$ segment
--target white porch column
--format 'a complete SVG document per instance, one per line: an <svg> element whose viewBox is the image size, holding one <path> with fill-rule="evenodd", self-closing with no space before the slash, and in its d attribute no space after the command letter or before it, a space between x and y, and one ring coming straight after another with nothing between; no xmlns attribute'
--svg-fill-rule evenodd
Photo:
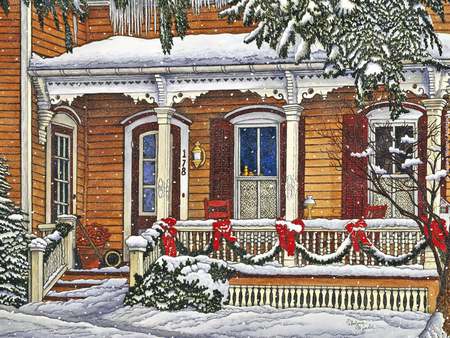
<svg viewBox="0 0 450 338"><path fill-rule="evenodd" d="M299 120L303 107L297 104L289 104L289 105L282 106L286 116L287 131L286 142L286 180L285 191L286 201L285 205L286 211L286 220L292 220L298 218L298 207L299 203L298 190L298 172L299 142L298 133L299 135Z"/></svg>
<svg viewBox="0 0 450 338"><path fill-rule="evenodd" d="M157 169L157 201L156 210L158 219L164 218L170 216L171 194L171 164L172 160L171 137L171 119L176 109L169 107L160 107L154 109L157 115L158 129L158 138Z"/></svg>
<svg viewBox="0 0 450 338"><path fill-rule="evenodd" d="M441 132L442 114L443 110L447 103L446 100L442 99L434 98L436 99L427 99L422 101L422 105L427 109L427 128L429 133L431 128L435 128L434 129L432 137L429 137L427 141L427 148L429 149L435 146L443 147L445 150L445 145L441 144ZM436 214L440 214L440 201L441 197L440 190L438 190L437 195L434 201L433 206L433 210ZM429 164L427 167L427 175L433 174L433 173L441 170L441 160L438 160L434 172ZM432 163L439 153L435 151L427 150L428 160ZM427 181L427 187L430 188L432 187L434 181ZM430 203L430 197L428 192L427 194L427 198Z"/></svg>

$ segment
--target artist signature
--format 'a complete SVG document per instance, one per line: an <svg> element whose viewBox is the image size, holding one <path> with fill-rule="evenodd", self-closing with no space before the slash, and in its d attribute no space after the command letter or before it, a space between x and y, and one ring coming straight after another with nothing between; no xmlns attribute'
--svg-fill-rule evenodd
<svg viewBox="0 0 450 338"><path fill-rule="evenodd" d="M374 325L366 321L359 320L353 319L347 319L346 322L348 325L354 328L359 331L364 331L368 329L373 329L374 327Z"/></svg>

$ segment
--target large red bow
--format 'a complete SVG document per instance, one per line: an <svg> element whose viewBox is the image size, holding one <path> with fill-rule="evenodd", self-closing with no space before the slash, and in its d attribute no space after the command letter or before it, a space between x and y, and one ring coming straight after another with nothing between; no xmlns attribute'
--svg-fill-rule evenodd
<svg viewBox="0 0 450 338"><path fill-rule="evenodd" d="M163 225L164 232L161 237L162 239L166 255L174 257L177 255L176 243L175 239L176 237L177 231L175 227L176 223L177 222L175 218L165 218L161 220L161 221L166 224Z"/></svg>
<svg viewBox="0 0 450 338"><path fill-rule="evenodd" d="M295 252L296 244L295 245L296 239L296 235L304 230L304 222L300 219L296 219L290 223L283 221L278 221L276 224L276 230L278 234L279 239L280 247L287 252L288 256L294 256Z"/></svg>
<svg viewBox="0 0 450 338"><path fill-rule="evenodd" d="M449 234L447 229L445 220L440 219L441 227L436 220L433 220L430 225L431 235L431 239L434 246L438 248L443 252L447 252L446 242L446 238ZM424 234L426 238L430 238L430 234L426 224L428 220L426 216L423 216L422 219L425 223L424 228ZM441 231L443 227L444 231Z"/></svg>
<svg viewBox="0 0 450 338"><path fill-rule="evenodd" d="M223 238L229 242L233 243L236 242L237 238L232 235L232 230L231 221L227 219L228 220L215 221L213 224L213 248L216 252L219 248L221 239Z"/></svg>
<svg viewBox="0 0 450 338"><path fill-rule="evenodd" d="M348 223L345 228L350 234L353 246L355 252L359 252L360 250L360 243L364 246L372 246L372 243L368 240L366 236L365 229L367 227L367 223L362 219L360 219L355 223Z"/></svg>

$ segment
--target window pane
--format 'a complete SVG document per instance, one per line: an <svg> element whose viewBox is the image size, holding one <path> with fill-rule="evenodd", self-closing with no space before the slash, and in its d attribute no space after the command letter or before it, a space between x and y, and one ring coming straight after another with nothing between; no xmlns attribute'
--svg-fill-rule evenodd
<svg viewBox="0 0 450 338"><path fill-rule="evenodd" d="M260 174L264 176L277 176L277 151L276 128L274 127L260 128Z"/></svg>
<svg viewBox="0 0 450 338"><path fill-rule="evenodd" d="M400 163L396 163L396 171L404 173L408 170L412 170L412 168L406 169L401 168L401 163L403 163L406 158L411 158L413 151L413 145L408 143L402 143L401 138L405 136L413 137L413 126L396 126L395 129L395 143L396 147L407 153L405 154L398 154L397 157Z"/></svg>
<svg viewBox="0 0 450 338"><path fill-rule="evenodd" d="M146 159L155 159L156 153L156 135L154 134L148 134L150 135L145 135L143 138L143 158Z"/></svg>
<svg viewBox="0 0 450 338"><path fill-rule="evenodd" d="M154 185L155 183L156 178L155 171L155 162L153 161L144 161L143 164L143 184L146 185Z"/></svg>
<svg viewBox="0 0 450 338"><path fill-rule="evenodd" d="M257 175L257 128L241 128L240 131L240 164L241 176L244 171L244 167L247 166L249 172L253 172L253 174Z"/></svg>
<svg viewBox="0 0 450 338"><path fill-rule="evenodd" d="M383 169L387 171L387 173L392 173L392 160L391 155L389 151L389 147L391 147L393 143L391 132L393 127L376 127L375 131L376 153L376 165Z"/></svg>
<svg viewBox="0 0 450 338"><path fill-rule="evenodd" d="M143 212L154 212L155 210L155 189L153 188L144 188L143 191L143 207L142 205Z"/></svg>

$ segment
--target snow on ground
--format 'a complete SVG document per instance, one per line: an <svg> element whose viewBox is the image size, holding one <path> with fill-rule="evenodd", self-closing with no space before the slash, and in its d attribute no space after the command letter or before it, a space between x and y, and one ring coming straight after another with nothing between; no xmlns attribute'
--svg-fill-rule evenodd
<svg viewBox="0 0 450 338"><path fill-rule="evenodd" d="M225 337L319 337L323 338L334 337L379 337L388 338L417 337L425 326L429 315L417 312L371 311L342 311L330 309L277 309L269 307L252 307L242 308L227 306L217 313L205 314L187 310L174 312L165 312L139 306L132 307L124 307L122 301L127 290L126 279L106 281L100 285L91 287L90 290L79 290L71 292L72 295L90 295L86 299L58 302L28 304L17 310L10 308L0 308L0 337L34 337L38 338L63 337L196 337L220 338Z"/></svg>

